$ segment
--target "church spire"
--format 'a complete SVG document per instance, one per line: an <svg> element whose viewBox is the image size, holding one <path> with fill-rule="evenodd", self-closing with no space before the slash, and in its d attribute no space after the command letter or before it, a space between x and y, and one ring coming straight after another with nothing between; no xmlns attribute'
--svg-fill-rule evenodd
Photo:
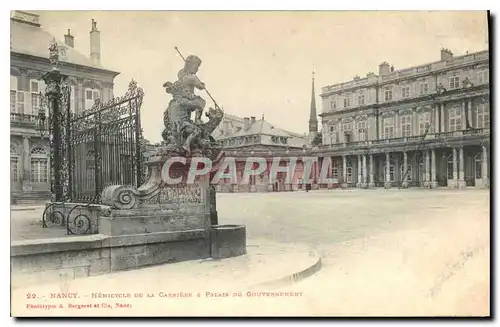
<svg viewBox="0 0 500 327"><path fill-rule="evenodd" d="M314 75L315 73L313 68L312 77L312 87L311 102L310 111L309 128L309 132L318 132L318 123L316 107L315 94L315 80Z"/></svg>

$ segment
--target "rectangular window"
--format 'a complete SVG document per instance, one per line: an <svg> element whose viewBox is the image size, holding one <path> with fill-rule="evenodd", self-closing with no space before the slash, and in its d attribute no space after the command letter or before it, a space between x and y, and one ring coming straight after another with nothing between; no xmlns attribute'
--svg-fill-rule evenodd
<svg viewBox="0 0 500 327"><path fill-rule="evenodd" d="M449 130L450 132L459 131L461 130L461 108L451 108L449 112Z"/></svg>
<svg viewBox="0 0 500 327"><path fill-rule="evenodd" d="M477 73L477 78L478 84L484 84L488 83L488 71L481 71Z"/></svg>
<svg viewBox="0 0 500 327"><path fill-rule="evenodd" d="M358 97L358 105L360 105L360 106L365 104L365 98L364 94L360 94Z"/></svg>
<svg viewBox="0 0 500 327"><path fill-rule="evenodd" d="M481 104L477 106L477 115L476 119L477 123L477 128L489 128L490 123L489 108L486 104Z"/></svg>
<svg viewBox="0 0 500 327"><path fill-rule="evenodd" d="M392 101L392 90L386 90L384 93L384 100L387 101L385 102Z"/></svg>
<svg viewBox="0 0 500 327"><path fill-rule="evenodd" d="M460 80L459 76L454 76L456 77L451 77L449 80L449 85L450 89L455 89L459 88L460 84Z"/></svg>
<svg viewBox="0 0 500 327"><path fill-rule="evenodd" d="M330 107L333 111L334 110L336 109L336 99L334 98L331 100Z"/></svg>
<svg viewBox="0 0 500 327"><path fill-rule="evenodd" d="M18 87L18 83L17 76L10 75L10 90L17 91Z"/></svg>
<svg viewBox="0 0 500 327"><path fill-rule="evenodd" d="M402 98L409 98L410 92L410 88L407 86L403 87L402 88Z"/></svg>
<svg viewBox="0 0 500 327"><path fill-rule="evenodd" d="M38 113L40 101L39 94L35 93L32 93L31 96L31 102L32 114L36 114Z"/></svg>
<svg viewBox="0 0 500 327"><path fill-rule="evenodd" d="M100 98L100 90L86 89L85 94L85 109L88 110L92 108L96 99Z"/></svg>
<svg viewBox="0 0 500 327"><path fill-rule="evenodd" d="M424 82L426 83L420 83L419 87L419 91L420 95L428 94L428 83Z"/></svg>
<svg viewBox="0 0 500 327"><path fill-rule="evenodd" d="M39 183L46 183L48 180L48 174L47 159L43 158L32 158L31 161L31 178L32 182Z"/></svg>
<svg viewBox="0 0 500 327"><path fill-rule="evenodd" d="M31 80L31 92L34 93L38 93L39 91L39 85L38 81L34 80Z"/></svg>
<svg viewBox="0 0 500 327"><path fill-rule="evenodd" d="M360 121L357 123L358 135L358 141L366 141L367 139L367 125L366 121Z"/></svg>
<svg viewBox="0 0 500 327"><path fill-rule="evenodd" d="M409 137L413 134L411 132L412 128L411 119L411 115L404 115L400 117L401 131L402 137Z"/></svg>
<svg viewBox="0 0 500 327"><path fill-rule="evenodd" d="M388 117L383 119L383 138L385 139L389 139L394 138L394 117Z"/></svg>
<svg viewBox="0 0 500 327"><path fill-rule="evenodd" d="M17 92L17 112L20 113L25 113L25 107L24 92Z"/></svg>
<svg viewBox="0 0 500 327"><path fill-rule="evenodd" d="M429 126L429 132L430 130L430 112L424 112L420 114L419 119L419 135L424 135L426 131L427 126Z"/></svg>
<svg viewBox="0 0 500 327"><path fill-rule="evenodd" d="M344 98L344 108L349 108L350 106L350 101L349 97L345 97L347 98Z"/></svg>

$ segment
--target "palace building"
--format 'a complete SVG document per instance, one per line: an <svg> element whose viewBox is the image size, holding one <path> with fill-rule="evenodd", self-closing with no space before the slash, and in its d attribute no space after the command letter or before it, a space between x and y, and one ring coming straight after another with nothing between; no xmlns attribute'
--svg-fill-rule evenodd
<svg viewBox="0 0 500 327"><path fill-rule="evenodd" d="M21 11L15 11L11 13L10 88L10 99L11 103L10 116L11 127L10 148L11 176L11 193L13 202L30 202L50 198L50 152L47 132L43 135L37 131L36 126L40 104L39 92L43 92L45 85L41 77L52 68L49 59L49 46L53 39L57 41L61 63L60 68L61 73L68 76L71 87L71 110L76 113L91 108L97 98L105 102L113 98L114 79L119 73L105 68L101 65L100 32L97 28L97 23L92 21L90 33L90 47L88 56L80 53L74 48L75 38L69 29L62 42L42 28L39 15Z"/></svg>
<svg viewBox="0 0 500 327"><path fill-rule="evenodd" d="M247 117L241 118L233 115L225 114L223 120L217 129L213 134L214 138L222 144L227 156L235 158L236 164L236 175L237 183L233 185L229 179L221 180L218 186L218 192L250 192L287 191L296 190L298 187L297 176L293 183L285 183L285 174L279 172L274 183L269 183L269 176L267 171L257 176L252 176L248 184L240 183L243 177L247 157L257 157L266 158L268 168L272 166L272 161L276 153L283 153L281 165L284 166L288 165L289 157L290 152L304 149L307 143L306 136L291 132L277 127L264 119L264 115L258 120L254 117ZM299 160L296 170L302 171L302 164Z"/></svg>
<svg viewBox="0 0 500 327"><path fill-rule="evenodd" d="M312 152L321 158L330 157L332 161L331 177L338 182L334 185L322 185L322 187L408 187L413 186L434 188L439 187L461 188L468 187L490 187L490 108L489 51L483 51L456 56L449 49L442 49L440 60L410 68L396 69L387 62L380 63L378 74L368 73L363 79L357 76L346 82L322 87L321 94L323 111L320 115L322 123L322 144L314 148Z"/></svg>

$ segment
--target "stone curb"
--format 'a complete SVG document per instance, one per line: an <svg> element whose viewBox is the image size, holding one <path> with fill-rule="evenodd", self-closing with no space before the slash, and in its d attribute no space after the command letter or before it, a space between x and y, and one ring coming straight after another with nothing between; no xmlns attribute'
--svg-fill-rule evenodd
<svg viewBox="0 0 500 327"><path fill-rule="evenodd" d="M258 283L250 287L250 289L271 288L279 288L289 286L297 283L310 277L322 269L322 260L320 255L317 253L318 258L314 264L296 273L277 279L265 282Z"/></svg>

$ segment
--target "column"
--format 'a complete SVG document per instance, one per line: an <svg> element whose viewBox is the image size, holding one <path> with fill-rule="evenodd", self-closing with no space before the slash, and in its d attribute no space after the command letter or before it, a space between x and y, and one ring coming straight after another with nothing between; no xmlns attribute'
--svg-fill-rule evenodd
<svg viewBox="0 0 500 327"><path fill-rule="evenodd" d="M429 151L427 150L425 150L425 179L424 177L425 182L424 186L426 187L430 187L430 181L431 183L430 176L430 160Z"/></svg>
<svg viewBox="0 0 500 327"><path fill-rule="evenodd" d="M482 158L481 171L481 175L483 182L483 187L488 188L489 188L488 168L488 156L487 149L485 145L482 145Z"/></svg>
<svg viewBox="0 0 500 327"><path fill-rule="evenodd" d="M438 133L439 131L439 112L440 108L439 105L434 105L434 122L435 124L434 133Z"/></svg>
<svg viewBox="0 0 500 327"><path fill-rule="evenodd" d="M430 187L433 188L437 188L437 182L436 173L437 165L436 160L435 149L431 149L431 172Z"/></svg>
<svg viewBox="0 0 500 327"><path fill-rule="evenodd" d="M385 180L384 187L387 188L391 188L390 175L390 153L386 153L386 157L385 174Z"/></svg>
<svg viewBox="0 0 500 327"><path fill-rule="evenodd" d="M462 101L461 116L461 130L464 130L466 126L466 116L465 112L466 100L464 100Z"/></svg>
<svg viewBox="0 0 500 327"><path fill-rule="evenodd" d="M402 180L402 186L403 188L407 188L408 186L408 172L407 170L408 166L408 162L407 153L405 150L403 153L403 168L402 173L403 171L403 176L401 176Z"/></svg>
<svg viewBox="0 0 500 327"><path fill-rule="evenodd" d="M365 187L368 185L367 174L367 160L366 155L363 155L362 159L363 169L363 182L362 186Z"/></svg>
<svg viewBox="0 0 500 327"><path fill-rule="evenodd" d="M441 103L440 106L441 119L440 128L440 132L443 133L446 131L445 124L445 107L444 103Z"/></svg>
<svg viewBox="0 0 500 327"><path fill-rule="evenodd" d="M370 154L369 163L369 182L368 187L375 187L374 180L374 167L373 156L374 155Z"/></svg>
<svg viewBox="0 0 500 327"><path fill-rule="evenodd" d="M345 188L347 187L347 156L345 155L342 156L343 162L343 167L342 171L343 175L342 187Z"/></svg>
<svg viewBox="0 0 500 327"><path fill-rule="evenodd" d="M456 148L453 148L453 182L452 186L456 188L457 186L458 188L458 169L457 156L457 152Z"/></svg>
<svg viewBox="0 0 500 327"><path fill-rule="evenodd" d="M356 156L358 157L357 169L358 175L356 186L357 187L359 188L363 182L362 177L362 164L361 155Z"/></svg>
<svg viewBox="0 0 500 327"><path fill-rule="evenodd" d="M466 186L464 177L465 165L464 154L463 147L460 147L459 150L459 157L458 166L459 170L458 175L458 187L459 189L467 187Z"/></svg>
<svg viewBox="0 0 500 327"><path fill-rule="evenodd" d="M468 113L467 112L469 123L471 127L475 127L474 126L472 119L472 98L469 98L467 99ZM477 127L477 124L476 125Z"/></svg>

